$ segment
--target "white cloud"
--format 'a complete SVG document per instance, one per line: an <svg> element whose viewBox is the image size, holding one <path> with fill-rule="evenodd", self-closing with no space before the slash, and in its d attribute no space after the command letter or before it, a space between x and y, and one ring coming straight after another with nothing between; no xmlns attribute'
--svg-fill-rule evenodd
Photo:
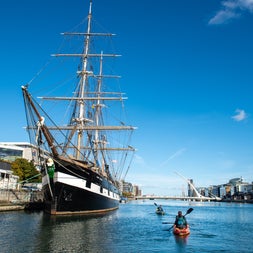
<svg viewBox="0 0 253 253"><path fill-rule="evenodd" d="M243 12L248 12L253 13L253 0L226 0L221 3L222 4L222 8L218 11L217 12L214 17L213 17L209 20L209 24L212 25L216 25L226 23L232 20L241 16Z"/></svg>
<svg viewBox="0 0 253 253"><path fill-rule="evenodd" d="M236 121L242 121L246 119L247 117L247 115L245 111L240 109L238 109L235 111L236 113L233 117L232 115L232 119L234 119Z"/></svg>
<svg viewBox="0 0 253 253"><path fill-rule="evenodd" d="M226 10L220 10L211 20L210 18L209 24L221 24L226 23L230 20L234 18L236 18L240 17L240 14L238 14L232 11Z"/></svg>

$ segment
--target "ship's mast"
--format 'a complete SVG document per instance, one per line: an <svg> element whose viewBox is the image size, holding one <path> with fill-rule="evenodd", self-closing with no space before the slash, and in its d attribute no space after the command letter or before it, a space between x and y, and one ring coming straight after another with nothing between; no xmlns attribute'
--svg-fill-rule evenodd
<svg viewBox="0 0 253 253"><path fill-rule="evenodd" d="M93 169L107 175L109 179L119 178L122 174L127 158L128 151L136 151L133 147L126 145L125 141L130 141L131 134L135 127L127 125L117 117L113 115L108 115L109 110L116 112L111 106L112 102L116 101L121 102L127 99L122 92L113 91L113 82L106 83L106 79L121 78L112 74L106 74L107 70L103 63L108 59L120 56L120 55L104 52L96 53L96 49L91 48L92 37L110 37L116 34L108 33L92 32L93 28L92 21L92 0L90 0L85 32L64 32L63 35L78 36L82 36L82 51L66 53L58 53L51 55L57 57L76 57L80 60L77 73L78 79L77 87L75 87L73 96L44 96L39 98L44 100L61 101L64 105L68 104L67 113L62 116L69 116L67 123L63 124L58 122L61 115L58 110L58 106L54 108L57 114L52 113L56 120L55 122L46 110L47 103L44 104L44 108L34 100L28 91L26 86L22 87L26 106L27 120L27 127L29 131L31 140L42 146L44 150L56 158L57 157L69 163L76 163L80 167ZM124 136L125 131L129 131L130 135ZM37 133L40 133L38 142ZM95 63L92 67L93 59ZM116 135L120 131L124 132ZM94 40L95 43L100 40ZM121 154L125 156L120 157Z"/></svg>
<svg viewBox="0 0 253 253"><path fill-rule="evenodd" d="M96 107L95 122L96 126L98 126L100 125L100 121L99 120L101 116L101 111L103 106L104 106L100 99L100 95L102 91L101 86L102 88L102 83L103 65L103 52L101 52L100 63L99 70L99 74L97 86L97 94L98 98L97 100ZM103 147L105 146L106 142L106 140L100 140L99 137L99 132L97 128L95 131L95 140L94 140L96 147L96 152L98 152L99 145L103 145ZM104 170L104 165L105 167L104 160L105 159L102 159L103 163L101 165L101 169ZM102 150L101 152L103 152Z"/></svg>
<svg viewBox="0 0 253 253"><path fill-rule="evenodd" d="M102 86L104 78L119 78L120 76L109 75L103 74L103 59L120 56L120 55L108 53L91 53L90 47L91 37L101 36L103 37L116 35L109 33L94 33L91 28L92 24L92 0L90 0L89 12L88 12L86 32L64 32L63 35L78 36L84 36L83 49L82 53L60 53L54 54L51 56L60 57L80 57L81 61L81 66L77 73L79 77L78 89L76 92L74 97L39 97L44 100L58 100L74 102L77 103L72 114L70 124L62 126L55 125L48 126L48 131L65 131L70 133L67 136L67 140L62 147L62 154L71 154L75 159L80 160L87 159L93 162L96 167L104 167L106 162L105 159L105 151L134 151L133 147L108 147L107 139L105 135L101 136L100 133L107 131L115 131L134 130L136 127L120 124L122 125L104 125L102 117L102 108L105 107L105 101L122 101L126 99L121 92L104 92ZM99 74L93 73L93 70L89 70L91 58L100 58ZM96 90L90 90L89 78L97 79ZM93 116L92 117L89 110L90 103L92 103ZM74 136L76 136L75 143L71 143ZM68 150L73 149L71 153L66 150ZM88 158L93 155L92 159ZM84 154L84 150L88 153Z"/></svg>
<svg viewBox="0 0 253 253"><path fill-rule="evenodd" d="M87 59L89 51L90 35L91 26L92 10L92 1L90 1L89 13L88 16L87 35L84 44L84 50L82 60L82 69L80 73L81 73L80 89L79 95L80 99L78 103L79 103L80 107L79 108L79 116L78 123L80 126L77 137L77 151L76 158L80 160L81 150L81 146L84 144L82 143L83 137L83 131L81 130L85 124L86 120L87 121L84 117L85 106L84 103L84 96L86 87L88 83L88 77L89 73L87 70L88 59Z"/></svg>

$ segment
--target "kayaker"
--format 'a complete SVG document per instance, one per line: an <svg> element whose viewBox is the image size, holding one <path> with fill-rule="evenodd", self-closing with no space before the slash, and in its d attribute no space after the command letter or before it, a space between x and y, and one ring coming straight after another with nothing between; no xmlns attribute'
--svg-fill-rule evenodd
<svg viewBox="0 0 253 253"><path fill-rule="evenodd" d="M160 213L164 212L162 206L160 205L156 208L156 212Z"/></svg>
<svg viewBox="0 0 253 253"><path fill-rule="evenodd" d="M160 204L157 208L157 211L162 212L163 212L163 209L161 205Z"/></svg>
<svg viewBox="0 0 253 253"><path fill-rule="evenodd" d="M186 218L182 215L182 211L178 211L178 215L176 217L174 224L177 228L183 228L187 227L187 223Z"/></svg>

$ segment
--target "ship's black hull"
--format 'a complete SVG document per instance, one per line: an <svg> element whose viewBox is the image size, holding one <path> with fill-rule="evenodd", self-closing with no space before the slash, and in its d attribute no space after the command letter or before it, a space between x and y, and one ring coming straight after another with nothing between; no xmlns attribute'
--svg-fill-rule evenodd
<svg viewBox="0 0 253 253"><path fill-rule="evenodd" d="M78 169L74 170L66 170L66 167L62 167L56 166L57 169L53 179L49 180L47 173L43 176L43 188L45 208L45 212L55 215L78 214L96 214L105 213L117 209L119 205L119 191L108 179L90 170L82 170Z"/></svg>

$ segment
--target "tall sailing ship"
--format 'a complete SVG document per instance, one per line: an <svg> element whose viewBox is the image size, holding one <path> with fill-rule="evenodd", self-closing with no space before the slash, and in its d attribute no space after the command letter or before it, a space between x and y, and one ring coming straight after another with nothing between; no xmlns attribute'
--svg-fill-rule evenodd
<svg viewBox="0 0 253 253"><path fill-rule="evenodd" d="M98 52L94 49L94 40L102 38L111 38L114 34L107 33L93 32L92 1L90 0L86 26L83 31L65 32L63 35L81 42L81 48L79 52L53 54L58 59L78 59L78 64L75 69L75 81L71 80L66 88L61 88L61 91L68 94L64 96L59 96L56 91L58 86L63 85L68 82L64 80L51 87L53 91L49 93L50 82L46 84L46 91L49 96L43 96L35 99L32 95L31 88L34 80L22 86L27 122L27 130L29 134L30 142L36 145L38 150L36 160L42 175L42 188L45 206L45 211L53 215L103 213L117 209L119 205L120 195L120 185L127 173L132 160L135 149L130 144L131 136L135 127L125 124L120 117L124 109L124 102L126 98L122 92L113 90L109 83L115 80L119 80L120 76L116 76L110 73L105 73L105 62L120 55L110 53ZM58 109L60 102L66 107ZM115 106L121 106L122 110L115 110ZM69 70L63 68L62 75ZM46 104L54 102L51 107ZM43 72L40 71L35 79Z"/></svg>

